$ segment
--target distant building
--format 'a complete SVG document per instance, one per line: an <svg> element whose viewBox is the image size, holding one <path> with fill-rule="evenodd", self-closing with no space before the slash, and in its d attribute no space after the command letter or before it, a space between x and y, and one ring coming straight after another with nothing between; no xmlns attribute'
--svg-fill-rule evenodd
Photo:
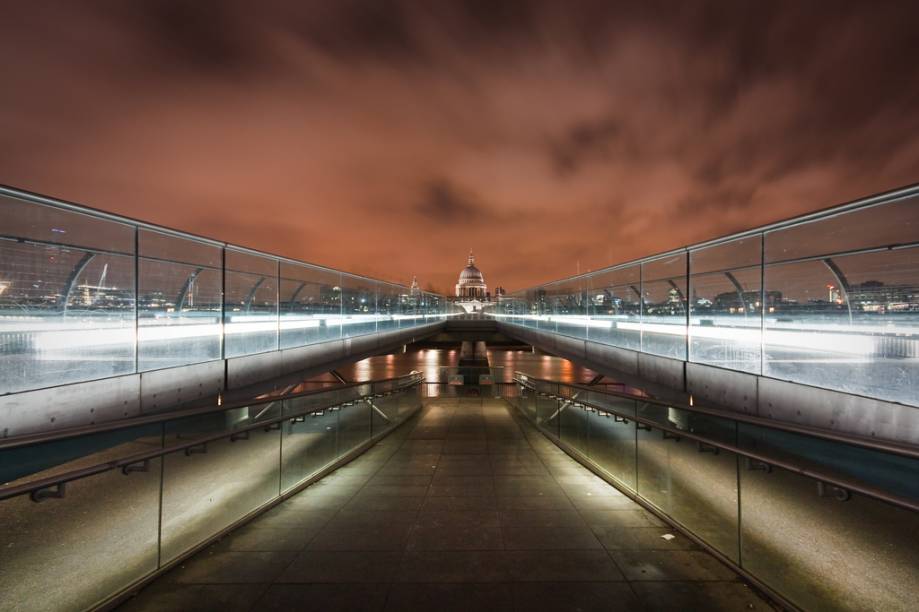
<svg viewBox="0 0 919 612"><path fill-rule="evenodd" d="M462 270L459 276L458 282L455 287L455 296L461 300L485 300L488 294L483 274L475 265L475 257L470 250L466 267Z"/></svg>

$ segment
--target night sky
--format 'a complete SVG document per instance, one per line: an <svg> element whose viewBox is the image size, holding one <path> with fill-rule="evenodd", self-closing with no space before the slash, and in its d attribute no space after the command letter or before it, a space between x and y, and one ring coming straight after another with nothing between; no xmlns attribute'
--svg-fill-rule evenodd
<svg viewBox="0 0 919 612"><path fill-rule="evenodd" d="M472 247L490 286L504 285L508 290L638 257L919 181L919 2L542 2L222 1L3 1L0 26L0 182L205 235L347 270L408 283L416 273L422 285L449 292Z"/></svg>

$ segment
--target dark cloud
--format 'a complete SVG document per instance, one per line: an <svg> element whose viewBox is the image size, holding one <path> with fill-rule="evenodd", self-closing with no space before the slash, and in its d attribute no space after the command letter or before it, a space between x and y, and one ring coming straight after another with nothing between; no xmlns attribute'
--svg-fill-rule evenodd
<svg viewBox="0 0 919 612"><path fill-rule="evenodd" d="M512 288L625 260L914 182L919 164L919 81L916 77L918 3L912 2L668 2L441 0L319 1L183 1L8 2L0 28L0 152L1 182L247 245L358 272L451 287L471 245L490 283Z"/></svg>
<svg viewBox="0 0 919 612"><path fill-rule="evenodd" d="M229 5L217 0L198 0L191 2L184 0L145 0L133 3L132 9L138 12L140 28L148 31L150 43L178 68L186 68L200 71L223 70L235 70L248 66L258 52L249 44L251 37L245 31L241 15L233 14Z"/></svg>
<svg viewBox="0 0 919 612"><path fill-rule="evenodd" d="M455 227L462 227L468 224L477 223L492 216L488 207L476 201L474 197L463 193L447 180L437 179L426 184L423 188L420 202L415 209L427 222L435 224L449 224Z"/></svg>
<svg viewBox="0 0 919 612"><path fill-rule="evenodd" d="M289 25L300 36L315 49L343 61L404 62L419 62L425 60L423 47L416 38L411 17L401 3L388 0L366 2L358 0L343 0L324 7L310 7L309 12L295 18Z"/></svg>
<svg viewBox="0 0 919 612"><path fill-rule="evenodd" d="M614 141L623 136L623 129L620 121L614 118L608 118L594 121L580 123L570 128L561 141L551 146L550 154L554 165L560 174L569 174L577 171L582 164L591 161L606 162L611 161L613 150Z"/></svg>

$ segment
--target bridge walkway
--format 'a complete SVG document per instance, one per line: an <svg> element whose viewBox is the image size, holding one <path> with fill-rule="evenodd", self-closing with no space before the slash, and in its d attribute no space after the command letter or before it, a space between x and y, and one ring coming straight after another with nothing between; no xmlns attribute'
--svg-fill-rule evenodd
<svg viewBox="0 0 919 612"><path fill-rule="evenodd" d="M122 606L121 610L321 610L426 611L689 610L772 610L772 606L721 563L563 453L501 399L430 398L417 416L355 460L159 578Z"/></svg>

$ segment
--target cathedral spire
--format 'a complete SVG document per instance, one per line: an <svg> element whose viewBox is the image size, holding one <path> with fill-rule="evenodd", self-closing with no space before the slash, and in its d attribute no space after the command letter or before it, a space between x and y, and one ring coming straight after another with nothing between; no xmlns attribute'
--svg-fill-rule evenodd
<svg viewBox="0 0 919 612"><path fill-rule="evenodd" d="M475 258L471 248L468 257L467 266L474 266L475 262Z"/></svg>

